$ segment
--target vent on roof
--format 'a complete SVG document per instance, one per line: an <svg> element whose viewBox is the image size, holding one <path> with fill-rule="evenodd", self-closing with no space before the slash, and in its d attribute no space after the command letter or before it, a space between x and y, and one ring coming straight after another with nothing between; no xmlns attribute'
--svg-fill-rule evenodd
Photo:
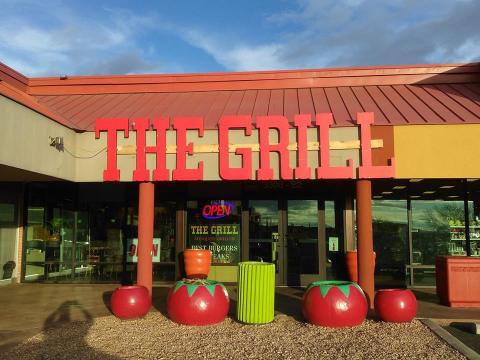
<svg viewBox="0 0 480 360"><path fill-rule="evenodd" d="M60 80L64 80L68 79L68 76L66 75L62 75L61 77L60 75Z"/></svg>

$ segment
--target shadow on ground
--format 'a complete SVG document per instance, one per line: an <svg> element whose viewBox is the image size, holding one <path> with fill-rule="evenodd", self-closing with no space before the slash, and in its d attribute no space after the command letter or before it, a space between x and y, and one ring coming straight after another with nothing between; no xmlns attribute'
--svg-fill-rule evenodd
<svg viewBox="0 0 480 360"><path fill-rule="evenodd" d="M110 360L118 359L118 357L107 354L91 347L86 340L87 335L94 322L93 316L81 305L76 301L65 301L52 313L48 316L44 322L42 332L43 339L38 341L32 340L22 343L11 349L9 353L5 354L8 358L22 358L29 354L29 358L37 359L54 358L78 358L79 356L83 358L98 358Z"/></svg>
<svg viewBox="0 0 480 360"><path fill-rule="evenodd" d="M471 328L472 322L452 322L448 325L443 328L473 350L480 354L480 335L478 335L471 333Z"/></svg>

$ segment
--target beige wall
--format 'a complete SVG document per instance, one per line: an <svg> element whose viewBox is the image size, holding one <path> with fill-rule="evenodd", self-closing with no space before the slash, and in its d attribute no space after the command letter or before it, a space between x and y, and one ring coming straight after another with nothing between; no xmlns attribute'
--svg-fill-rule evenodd
<svg viewBox="0 0 480 360"><path fill-rule="evenodd" d="M70 149L75 149L75 132L30 109L19 104L5 97L0 96L0 164L29 171L67 180L75 180L75 159L65 152L60 152L49 145L49 136L64 138L65 146Z"/></svg>

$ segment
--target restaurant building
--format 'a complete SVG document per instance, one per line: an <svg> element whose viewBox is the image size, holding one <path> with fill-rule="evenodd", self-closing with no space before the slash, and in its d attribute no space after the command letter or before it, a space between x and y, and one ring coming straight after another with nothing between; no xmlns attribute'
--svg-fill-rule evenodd
<svg viewBox="0 0 480 360"><path fill-rule="evenodd" d="M435 255L480 256L480 105L480 64L428 65L173 75L65 76L54 78L29 78L0 63L0 282L135 283L139 256L138 245L153 241L152 268L139 266L139 271L149 271L154 283L170 282L182 275L181 252L187 247L212 249L213 263L210 277L227 283L236 281L236 264L243 260L275 262L277 271L276 285L299 286L314 280L345 278L345 251L358 249L361 285L366 288L389 286L435 286ZM372 249L376 254L376 266L371 260Z"/></svg>

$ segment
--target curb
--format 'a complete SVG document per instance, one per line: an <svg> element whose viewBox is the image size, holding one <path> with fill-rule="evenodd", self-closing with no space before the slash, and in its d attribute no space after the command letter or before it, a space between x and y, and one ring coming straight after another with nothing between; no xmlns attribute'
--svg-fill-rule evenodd
<svg viewBox="0 0 480 360"><path fill-rule="evenodd" d="M463 343L454 336L440 326L429 319L417 319L421 322L426 326L439 337L452 347L470 360L480 360L480 355L472 349Z"/></svg>

